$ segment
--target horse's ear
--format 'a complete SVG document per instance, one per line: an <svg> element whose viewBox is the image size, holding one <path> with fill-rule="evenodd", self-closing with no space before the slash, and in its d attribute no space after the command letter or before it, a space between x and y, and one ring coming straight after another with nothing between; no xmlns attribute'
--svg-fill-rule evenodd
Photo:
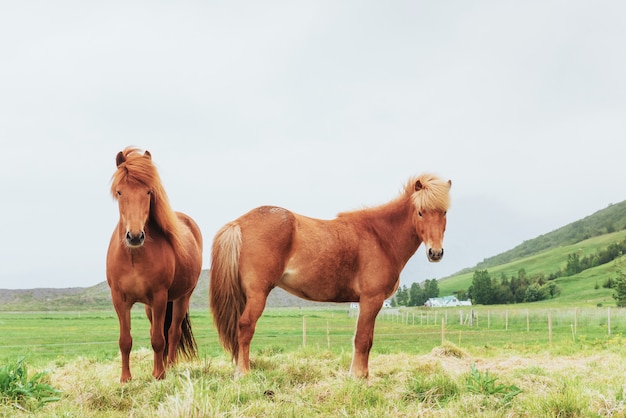
<svg viewBox="0 0 626 418"><path fill-rule="evenodd" d="M151 159L151 154L147 149L144 153L144 156L149 157L147 158Z"/></svg>
<svg viewBox="0 0 626 418"><path fill-rule="evenodd" d="M451 180L448 180L449 188L450 189L452 184Z"/></svg>
<svg viewBox="0 0 626 418"><path fill-rule="evenodd" d="M116 159L116 163L117 167L118 167L126 161L126 159L123 152L121 151L117 154Z"/></svg>
<svg viewBox="0 0 626 418"><path fill-rule="evenodd" d="M420 180L417 180L415 184L415 191L420 191L423 187L423 186Z"/></svg>

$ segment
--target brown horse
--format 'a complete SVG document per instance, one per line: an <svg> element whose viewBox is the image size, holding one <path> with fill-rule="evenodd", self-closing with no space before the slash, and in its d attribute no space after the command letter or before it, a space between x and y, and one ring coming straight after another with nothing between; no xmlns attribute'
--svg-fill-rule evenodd
<svg viewBox="0 0 626 418"><path fill-rule="evenodd" d="M175 363L178 350L186 358L196 357L196 345L192 332L188 314L189 300L199 278L202 266L202 238L199 228L189 216L172 210L149 151L142 153L136 148L126 148L123 152L119 152L116 158L117 170L113 176L111 192L119 205L120 219L112 235L107 254L106 272L114 306L119 319L120 329L119 345L122 357L122 371L120 381L125 382L131 379L129 357L132 346L130 308L137 302L143 303L150 322L151 343L154 353L153 377L161 380L165 375L165 367Z"/></svg>
<svg viewBox="0 0 626 418"><path fill-rule="evenodd" d="M252 210L219 230L213 243L210 282L210 305L221 342L236 362L236 375L243 375L249 371L249 351L257 320L263 312L268 294L276 286L304 299L327 302L360 302L360 309L354 341L354 352L350 373L356 377L367 377L369 352L372 346L375 320L385 299L391 296L398 288L400 272L421 243L425 242L427 258L433 262L440 261L443 255L442 243L445 229L451 183L430 175L423 175L409 180L402 194L393 201L380 206L341 214L334 220L319 220L296 214L281 208L264 206Z"/></svg>

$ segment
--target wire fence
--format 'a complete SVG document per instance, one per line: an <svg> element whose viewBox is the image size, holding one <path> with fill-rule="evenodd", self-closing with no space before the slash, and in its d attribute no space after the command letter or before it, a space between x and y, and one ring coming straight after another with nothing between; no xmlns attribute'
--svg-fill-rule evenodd
<svg viewBox="0 0 626 418"><path fill-rule="evenodd" d="M414 354L427 353L447 340L463 348L520 348L548 349L554 345L573 347L585 345L605 346L612 343L619 344L626 329L626 310L615 308L569 308L537 309L499 308L495 309L465 307L441 309L385 309L379 315L375 328L373 353L405 352ZM4 337L0 348L0 360L20 356L46 361L86 356L98 359L112 359L118 355L119 325L114 313L0 313L0 331ZM252 344L252 353L267 353L282 352L312 347L337 352L351 352L358 313L357 309L302 309L274 308L266 311L259 321ZM210 316L207 312L191 312L194 333L202 357L224 355ZM134 313L132 321L133 348L150 347L149 324L143 313Z"/></svg>

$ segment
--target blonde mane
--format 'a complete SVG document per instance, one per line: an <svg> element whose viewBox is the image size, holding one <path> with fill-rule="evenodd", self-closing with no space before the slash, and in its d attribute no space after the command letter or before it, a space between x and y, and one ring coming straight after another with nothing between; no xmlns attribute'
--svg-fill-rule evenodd
<svg viewBox="0 0 626 418"><path fill-rule="evenodd" d="M112 178L111 192L114 198L117 198L116 190L118 185L123 182L129 185L142 185L148 187L151 191L151 195L150 220L158 226L173 246L175 250L184 254L187 252L183 239L184 230L176 214L172 209L156 168L152 161L150 154L143 154L138 148L128 147L123 150L124 161L118 167Z"/></svg>
<svg viewBox="0 0 626 418"><path fill-rule="evenodd" d="M405 186L405 194L409 195L418 210L447 211L450 205L450 196L449 194L451 183L431 174L424 174L410 179Z"/></svg>

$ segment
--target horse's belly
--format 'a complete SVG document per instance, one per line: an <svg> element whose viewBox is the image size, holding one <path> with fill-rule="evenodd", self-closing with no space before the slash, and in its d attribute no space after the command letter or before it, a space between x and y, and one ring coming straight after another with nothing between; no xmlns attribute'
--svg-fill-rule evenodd
<svg viewBox="0 0 626 418"><path fill-rule="evenodd" d="M308 300L322 302L351 302L359 300L358 294L353 288L349 280L339 279L331 275L327 276L304 274L294 270L286 270L280 280L277 286L294 295Z"/></svg>

